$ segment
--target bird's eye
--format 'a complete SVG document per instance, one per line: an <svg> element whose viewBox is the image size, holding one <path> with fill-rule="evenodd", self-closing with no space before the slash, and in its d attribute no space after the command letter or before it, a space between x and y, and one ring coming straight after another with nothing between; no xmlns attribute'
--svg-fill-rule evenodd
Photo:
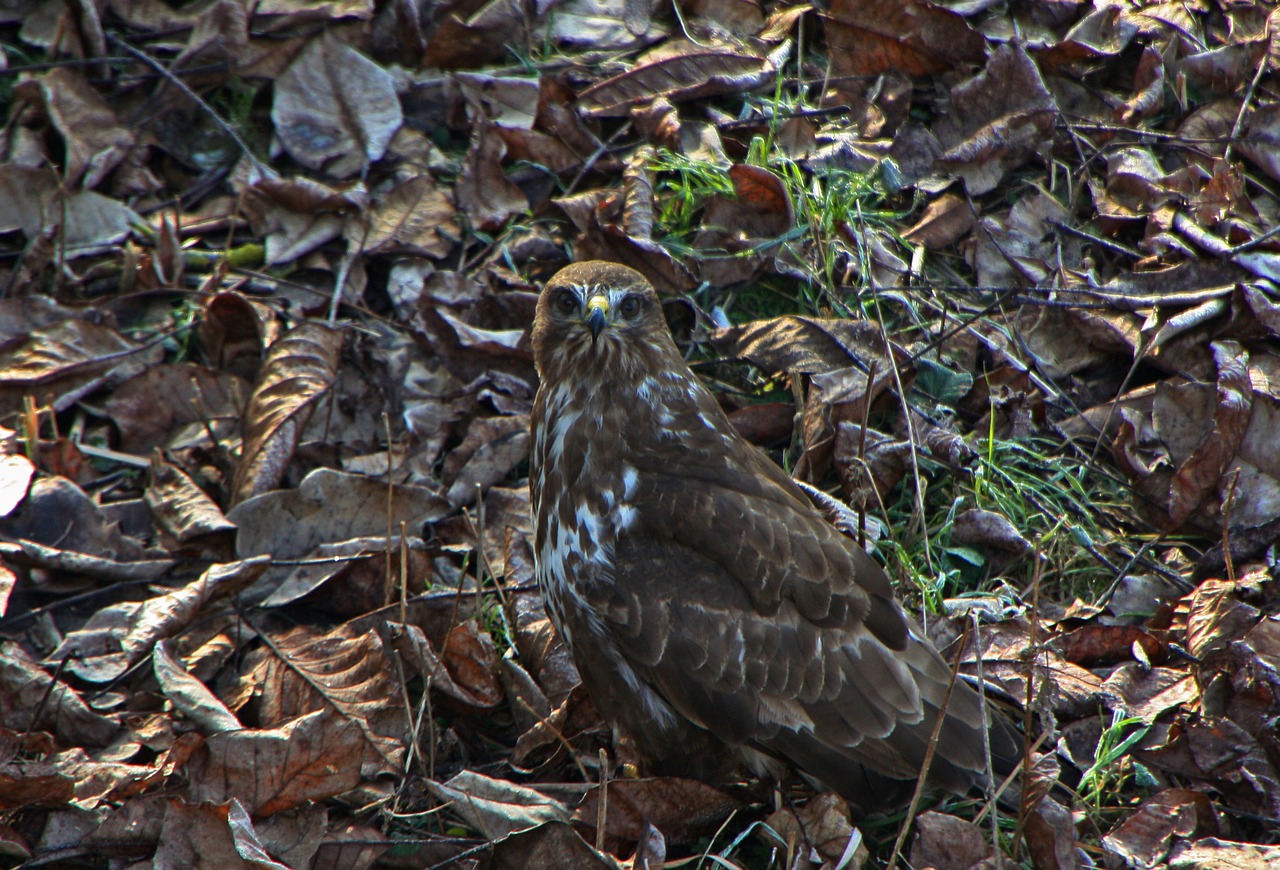
<svg viewBox="0 0 1280 870"><path fill-rule="evenodd" d="M578 305L578 298L576 294L570 290L564 290L559 293L556 299L556 304L561 312L566 314L574 312Z"/></svg>
<svg viewBox="0 0 1280 870"><path fill-rule="evenodd" d="M637 316L641 309L641 300L639 296L633 295L628 295L623 299L620 309L623 316L627 318L633 318Z"/></svg>

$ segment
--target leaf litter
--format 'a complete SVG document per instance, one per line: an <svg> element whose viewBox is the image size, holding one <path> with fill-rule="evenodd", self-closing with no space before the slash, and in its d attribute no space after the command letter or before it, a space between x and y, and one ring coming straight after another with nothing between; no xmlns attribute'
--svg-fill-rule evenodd
<svg viewBox="0 0 1280 870"><path fill-rule="evenodd" d="M0 850L6 864L314 867L999 866L1261 867L1280 863L1280 594L1280 431L1280 13L1265 3L835 2L828 7L682 0L671 8L629 1L309 3L277 0L252 7L17 3L0 20L0 738ZM643 776L643 760L600 719L545 614L533 579L525 466L535 376L526 337L540 283L571 259L610 258L641 270L664 295L674 332L742 431L830 501L833 522L878 549L940 646L1026 726L1031 753L1018 809L933 794L911 812L863 819L801 780L713 783Z"/></svg>

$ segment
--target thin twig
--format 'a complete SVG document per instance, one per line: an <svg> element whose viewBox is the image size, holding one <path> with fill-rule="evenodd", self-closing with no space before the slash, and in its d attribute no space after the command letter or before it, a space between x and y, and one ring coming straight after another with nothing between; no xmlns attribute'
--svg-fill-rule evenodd
<svg viewBox="0 0 1280 870"><path fill-rule="evenodd" d="M597 809L596 849L600 852L605 852L605 840L609 777L609 757L606 749L602 747L599 751L599 782L600 794Z"/></svg>
<svg viewBox="0 0 1280 870"><path fill-rule="evenodd" d="M1268 68L1270 52L1263 51L1253 77L1245 92L1224 149L1224 161L1230 162L1233 144L1237 141L1249 106L1261 77Z"/></svg>
<svg viewBox="0 0 1280 870"><path fill-rule="evenodd" d="M1237 581L1234 563L1230 550L1229 537L1230 527L1229 523L1232 510L1234 505L1240 472L1240 468L1236 467L1232 472L1230 486L1224 504L1222 526L1222 546L1227 578L1233 584Z"/></svg>
<svg viewBox="0 0 1280 870"><path fill-rule="evenodd" d="M108 33L107 39L159 73L163 77L199 106L227 136L231 138L249 161L259 170L268 173L273 173L267 166L257 159L248 145L234 128L218 114L216 110L179 78L154 58L115 35Z"/></svg>

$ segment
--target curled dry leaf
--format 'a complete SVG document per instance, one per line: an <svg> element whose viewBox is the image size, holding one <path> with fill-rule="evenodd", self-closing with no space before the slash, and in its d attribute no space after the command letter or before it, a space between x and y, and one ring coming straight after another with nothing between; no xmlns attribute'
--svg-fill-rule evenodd
<svg viewBox="0 0 1280 870"><path fill-rule="evenodd" d="M637 65L625 73L596 84L579 94L578 103L590 114L607 117L628 115L632 105L647 102L659 95L673 102L718 94L748 90L772 78L776 72L774 65L768 58L729 49L707 50L690 44L665 53L662 57Z"/></svg>
<svg viewBox="0 0 1280 870"><path fill-rule="evenodd" d="M490 706L495 706L503 700L502 686L497 676L498 658L492 637L480 627L476 620L470 619L451 628L446 637L443 651L444 663L456 681L468 687L470 693Z"/></svg>
<svg viewBox="0 0 1280 870"><path fill-rule="evenodd" d="M173 654L167 641L161 641L155 644L153 651L153 671L163 693L187 719L195 724L200 733L207 736L221 732L237 730L243 727L237 718L226 707L201 681L190 675Z"/></svg>
<svg viewBox="0 0 1280 870"><path fill-rule="evenodd" d="M1185 848L1174 848L1167 865L1172 870L1251 870L1262 867L1271 868L1280 864L1280 847L1222 840L1215 837L1208 837L1194 842Z"/></svg>
<svg viewBox="0 0 1280 870"><path fill-rule="evenodd" d="M264 350L277 340L281 328L273 309L240 293L224 291L213 295L207 301L197 329L196 337L204 357L217 372L256 380Z"/></svg>
<svg viewBox="0 0 1280 870"><path fill-rule="evenodd" d="M0 555L13 564L61 572L76 576L117 581L153 580L165 573L175 562L170 559L134 559L118 560L50 547L28 540L18 540L14 542L0 542Z"/></svg>
<svg viewBox="0 0 1280 870"><path fill-rule="evenodd" d="M0 620L7 614L10 598L17 584L18 577L16 572L6 563L2 553L0 553Z"/></svg>
<svg viewBox="0 0 1280 870"><path fill-rule="evenodd" d="M798 845L797 857L808 853L828 862L824 866L839 865L842 860L848 862L845 866L860 867L869 856L866 848L861 841L861 832L851 824L848 804L835 793L825 792L811 799L802 807L797 808L793 806L775 812L766 819L767 828L781 838L781 844L789 849ZM778 839L766 830L762 837L772 845L778 845ZM912 856L913 863L917 863L913 849Z"/></svg>
<svg viewBox="0 0 1280 870"><path fill-rule="evenodd" d="M363 237L363 247L366 254L396 253L412 256L441 258L448 254L462 233L455 219L455 209L449 196L430 175L418 175L396 186L376 200L370 212L368 230Z"/></svg>
<svg viewBox="0 0 1280 870"><path fill-rule="evenodd" d="M233 501L237 503L275 487L282 478L316 402L332 386L343 339L342 331L314 321L307 321L279 338L270 348L244 417L244 444L232 487Z"/></svg>
<svg viewBox="0 0 1280 870"><path fill-rule="evenodd" d="M153 454L151 466L151 481L144 496L148 507L162 529L180 544L190 544L203 538L207 544L211 536L220 535L228 538L237 526L228 521L214 501L181 469L165 461L158 450Z"/></svg>
<svg viewBox="0 0 1280 870"><path fill-rule="evenodd" d="M24 547L28 544L42 545L50 551L96 557L118 563L136 562L140 564L161 559L169 554L158 550L144 547L140 541L123 533L106 515L94 499L73 482L63 477L45 476L31 484L25 500L6 517L0 518L0 534Z"/></svg>
<svg viewBox="0 0 1280 870"><path fill-rule="evenodd" d="M1195 676L1174 668L1152 667L1142 659L1145 653L1141 644L1136 642L1131 653L1136 661L1123 664L1114 671L1103 684L1103 690L1111 700L1113 709L1121 711L1128 717L1133 717L1152 724L1163 714L1171 710L1191 711L1202 697Z"/></svg>
<svg viewBox="0 0 1280 870"><path fill-rule="evenodd" d="M1135 626L1105 625L1086 625L1056 637L1051 642L1051 646L1060 652L1066 660L1087 667L1097 667L1133 660L1133 645L1138 644L1148 662L1161 665L1168 657L1168 648L1149 633Z"/></svg>
<svg viewBox="0 0 1280 870"><path fill-rule="evenodd" d="M331 186L307 177L283 178L246 161L241 161L232 177L232 182L243 197L243 208L254 229L266 239L266 260L269 265L289 262L342 235L350 215L364 212L368 205L368 192L362 182Z"/></svg>
<svg viewBox="0 0 1280 870"><path fill-rule="evenodd" d="M174 448L195 443L207 443L208 432L231 441L236 434L251 391L250 385L234 374L190 364L167 365L161 364L150 368L122 384L104 404L104 410L120 430L120 450L143 455L160 446ZM165 402L155 402L156 396L165 396Z"/></svg>
<svg viewBox="0 0 1280 870"><path fill-rule="evenodd" d="M526 732L551 716L552 710L550 704L542 690L530 675L514 657L504 656L500 661L502 684L505 693L510 702L509 707L518 727Z"/></svg>
<svg viewBox="0 0 1280 870"><path fill-rule="evenodd" d="M1201 584L1189 598L1189 608L1186 621L1186 638L1189 651L1199 659L1225 647L1245 634L1261 618L1260 610L1241 600L1246 590L1241 584L1225 579L1212 579Z"/></svg>
<svg viewBox="0 0 1280 870"><path fill-rule="evenodd" d="M963 546L979 546L1018 556L1025 556L1033 550L1032 545L1005 516L997 512L979 509L971 509L962 513L956 518L952 534L952 541Z"/></svg>
<svg viewBox="0 0 1280 870"><path fill-rule="evenodd" d="M783 237L793 228L795 221L791 199L781 179L769 170L747 164L735 164L728 169L728 177L733 187L734 197L718 194L711 198L702 221L702 228L694 239L695 246L715 255L700 262L700 276L715 286L727 286L756 277L771 262L774 253L769 244Z"/></svg>
<svg viewBox="0 0 1280 870"><path fill-rule="evenodd" d="M1077 837L1071 811L1051 798L1045 797L1040 800L1024 822L1024 834L1035 867L1050 870L1074 870L1080 866L1080 860L1077 854Z"/></svg>
<svg viewBox="0 0 1280 870"><path fill-rule="evenodd" d="M711 344L722 353L746 360L768 372L816 374L842 369L859 362L865 365L874 360L882 360L885 344L878 325L869 322L794 316L784 316L716 330L711 337Z"/></svg>
<svg viewBox="0 0 1280 870"><path fill-rule="evenodd" d="M539 83L535 79L486 75L468 73L458 73L453 77L461 89L466 102L469 118L474 123L482 119L490 121L504 128L528 130L532 128L537 116L540 93Z"/></svg>
<svg viewBox="0 0 1280 870"><path fill-rule="evenodd" d="M1104 698L1102 680L1090 671L1066 661L1057 652L1042 646L1046 633L1042 628L1037 635L1038 641L1034 651L1030 646L1030 625L1022 618L1002 622L981 633L977 655L981 657L983 678L1013 698L1024 699L1028 697L1027 674L1029 657L1033 682L1031 695L1037 703L1069 719L1095 714ZM972 662L974 653L971 649L962 661ZM973 673L975 668L968 664L964 672Z"/></svg>
<svg viewBox="0 0 1280 870"><path fill-rule="evenodd" d="M394 647L411 669L427 679L429 686L468 706L478 709L493 709L503 700L502 686L496 679L497 657L487 635L477 636L474 620L469 620L447 634L443 655L437 654L430 640L418 626L388 623Z"/></svg>
<svg viewBox="0 0 1280 870"><path fill-rule="evenodd" d="M668 28L653 20L651 5L633 0L568 0L555 7L555 11L538 31L538 38L548 38L567 45L586 47L594 50L632 48L650 42L668 32Z"/></svg>
<svg viewBox="0 0 1280 870"><path fill-rule="evenodd" d="M629 866L630 870L656 870L665 864L667 852L666 840L661 831L650 823L646 823Z"/></svg>
<svg viewBox="0 0 1280 870"><path fill-rule="evenodd" d="M902 234L906 240L915 244L922 244L926 249L937 250L947 247L964 237L974 225L975 218L972 208L964 199L953 193L946 193L941 197L929 203L921 217L916 224Z"/></svg>
<svg viewBox="0 0 1280 870"><path fill-rule="evenodd" d="M528 457L530 439L527 414L512 417L480 418L473 422L465 442L452 456L457 456L464 464L453 475L447 495L450 504L456 507L474 504L478 491L482 496L485 489L505 479L513 469ZM471 430L477 430L474 438Z"/></svg>
<svg viewBox="0 0 1280 870"><path fill-rule="evenodd" d="M634 238L648 240L652 238L654 226L654 193L655 173L651 166L657 154L651 147L645 146L638 150L627 162L623 175L625 194L623 228L628 235Z"/></svg>
<svg viewBox="0 0 1280 870"><path fill-rule="evenodd" d="M880 505L894 486L905 477L913 459L910 441L896 439L884 433L847 421L840 421L837 426L832 460L843 488L852 503L865 509Z"/></svg>
<svg viewBox="0 0 1280 870"><path fill-rule="evenodd" d="M794 477L812 482L819 480L826 472L835 449L837 430L839 426L864 420L872 406L892 389L897 381L889 367L879 358L873 362L874 380L868 378L868 370L859 365L813 374L808 380L808 390L801 419L801 430L804 450L794 471ZM910 373L903 371L903 381L910 382Z"/></svg>
<svg viewBox="0 0 1280 870"><path fill-rule="evenodd" d="M619 870L620 863L610 855L601 853L590 845L569 825L558 822L548 822L537 827L517 833L505 839L495 847L490 870L525 870L530 867L559 867L577 870Z"/></svg>
<svg viewBox="0 0 1280 870"><path fill-rule="evenodd" d="M443 783L429 781L425 784L437 799L450 805L451 811L466 821L469 826L491 841L554 822L568 823L571 815L563 803L533 788L502 780L495 779L470 771L464 771Z"/></svg>
<svg viewBox="0 0 1280 870"><path fill-rule="evenodd" d="M392 536L389 540L384 536L359 537L343 541L321 544L309 552L308 558L294 568L283 582L260 603L264 607L277 607L290 604L324 588L324 596L314 596L310 603L329 613L351 617L363 614L384 604L387 598L386 552L396 553L397 563L404 557L409 578L411 595L420 590L419 580L430 574L429 551L420 537L409 537L403 547L400 536Z"/></svg>
<svg viewBox="0 0 1280 870"><path fill-rule="evenodd" d="M1042 54L1046 61L1055 65L1064 65L1117 55L1129 44L1138 32L1138 25L1129 17L1121 14L1117 7L1098 7L1073 25L1060 41Z"/></svg>
<svg viewBox="0 0 1280 870"><path fill-rule="evenodd" d="M431 36L426 46L425 66L443 69L472 68L506 55L503 47L523 38L528 31L528 17L522 4L516 0L490 0L478 6L455 0L445 4L439 13L440 24Z"/></svg>
<svg viewBox="0 0 1280 870"><path fill-rule="evenodd" d="M1235 146L1237 150L1261 169L1273 180L1280 180L1280 102L1257 107L1249 117L1248 122L1242 132L1242 141Z"/></svg>
<svg viewBox="0 0 1280 870"><path fill-rule="evenodd" d="M1001 45L991 54L984 72L952 89L952 102L959 125L950 135L943 135L944 152L939 158L939 165L954 171L964 179L969 195L974 196L993 190L1008 171L1019 166L1045 146L1050 138L1057 107L1035 64L1020 46Z"/></svg>
<svg viewBox="0 0 1280 870"><path fill-rule="evenodd" d="M159 784L164 775L158 768L115 761L95 761L80 748L49 755L48 759L26 764L20 760L0 766L0 806L29 807L52 804L71 804L79 814L125 798Z"/></svg>
<svg viewBox="0 0 1280 870"><path fill-rule="evenodd" d="M1253 463L1243 465L1237 455L1246 443L1250 444L1250 456L1259 456L1251 447L1273 421L1268 413L1251 413L1257 397L1251 382L1248 352L1235 342L1214 343L1213 349L1218 372L1217 384L1160 382L1155 386L1148 418L1138 406L1121 410L1123 422L1112 449L1123 470L1133 478L1140 491L1149 497L1140 507L1153 514L1164 526L1175 529L1187 523L1210 525L1237 484L1237 468L1249 472L1251 494L1232 516L1250 526L1276 518L1267 514L1280 508L1273 491L1279 491L1265 473L1255 475ZM1270 403L1266 396L1260 398L1265 410Z"/></svg>
<svg viewBox="0 0 1280 870"><path fill-rule="evenodd" d="M133 226L142 222L138 214L121 202L88 189L67 194L54 173L48 169L29 169L13 163L0 164L0 229L6 232L20 230L31 243L51 232L55 254L68 259L93 256L109 250L128 236Z"/></svg>
<svg viewBox="0 0 1280 870"><path fill-rule="evenodd" d="M104 374L113 371L122 379L141 370L155 356L142 344L129 340L110 327L79 319L69 319L52 325L35 329L22 342L0 349L0 412L12 413L20 409L23 395L34 394L39 402L59 409L78 399L86 391L99 383Z"/></svg>
<svg viewBox="0 0 1280 870"><path fill-rule="evenodd" d="M550 714L533 725L518 738L512 760L517 765L536 768L551 765L572 753L585 750L589 753L600 745L600 741L610 728L602 719L589 700L581 684L577 684Z"/></svg>
<svg viewBox="0 0 1280 870"><path fill-rule="evenodd" d="M229 807L210 804L192 805L179 800L170 801L162 810L162 826L156 836L155 862L157 866L172 867L216 866L232 870L291 870L287 866L270 858L259 839L252 822L239 800L232 798Z"/></svg>
<svg viewBox="0 0 1280 870"><path fill-rule="evenodd" d="M53 665L67 662L66 669L93 684L111 682L147 656L156 642L175 635L189 626L211 601L233 595L252 583L266 568L269 560L265 557L211 567L195 581L169 593L140 602L120 602L97 611L82 628L70 632L45 661Z"/></svg>
<svg viewBox="0 0 1280 870"><path fill-rule="evenodd" d="M135 146L135 137L132 131L118 122L114 110L90 84L80 70L68 67L57 67L19 84L17 94L41 106L62 138L66 149L64 183L69 188L93 189L99 186L104 180L128 155Z"/></svg>

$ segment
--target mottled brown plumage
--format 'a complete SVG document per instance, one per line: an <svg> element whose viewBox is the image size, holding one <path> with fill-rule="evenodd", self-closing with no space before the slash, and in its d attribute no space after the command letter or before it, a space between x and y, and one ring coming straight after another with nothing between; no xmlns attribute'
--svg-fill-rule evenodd
<svg viewBox="0 0 1280 870"><path fill-rule="evenodd" d="M532 341L541 384L535 401L530 481L536 533L536 570L554 622L570 646L586 686L603 715L622 728L661 769L705 774L727 745L787 760L871 812L905 796L917 777L950 679L950 669L904 613L882 568L821 516L813 498L735 430L713 397L689 370L668 332L658 299L641 274L622 266L591 261L566 267L547 284L539 300ZM985 777L982 701L973 690L958 682L949 700L929 783L961 792ZM995 713L989 739L996 770L1011 770L1021 752L1013 729Z"/></svg>

